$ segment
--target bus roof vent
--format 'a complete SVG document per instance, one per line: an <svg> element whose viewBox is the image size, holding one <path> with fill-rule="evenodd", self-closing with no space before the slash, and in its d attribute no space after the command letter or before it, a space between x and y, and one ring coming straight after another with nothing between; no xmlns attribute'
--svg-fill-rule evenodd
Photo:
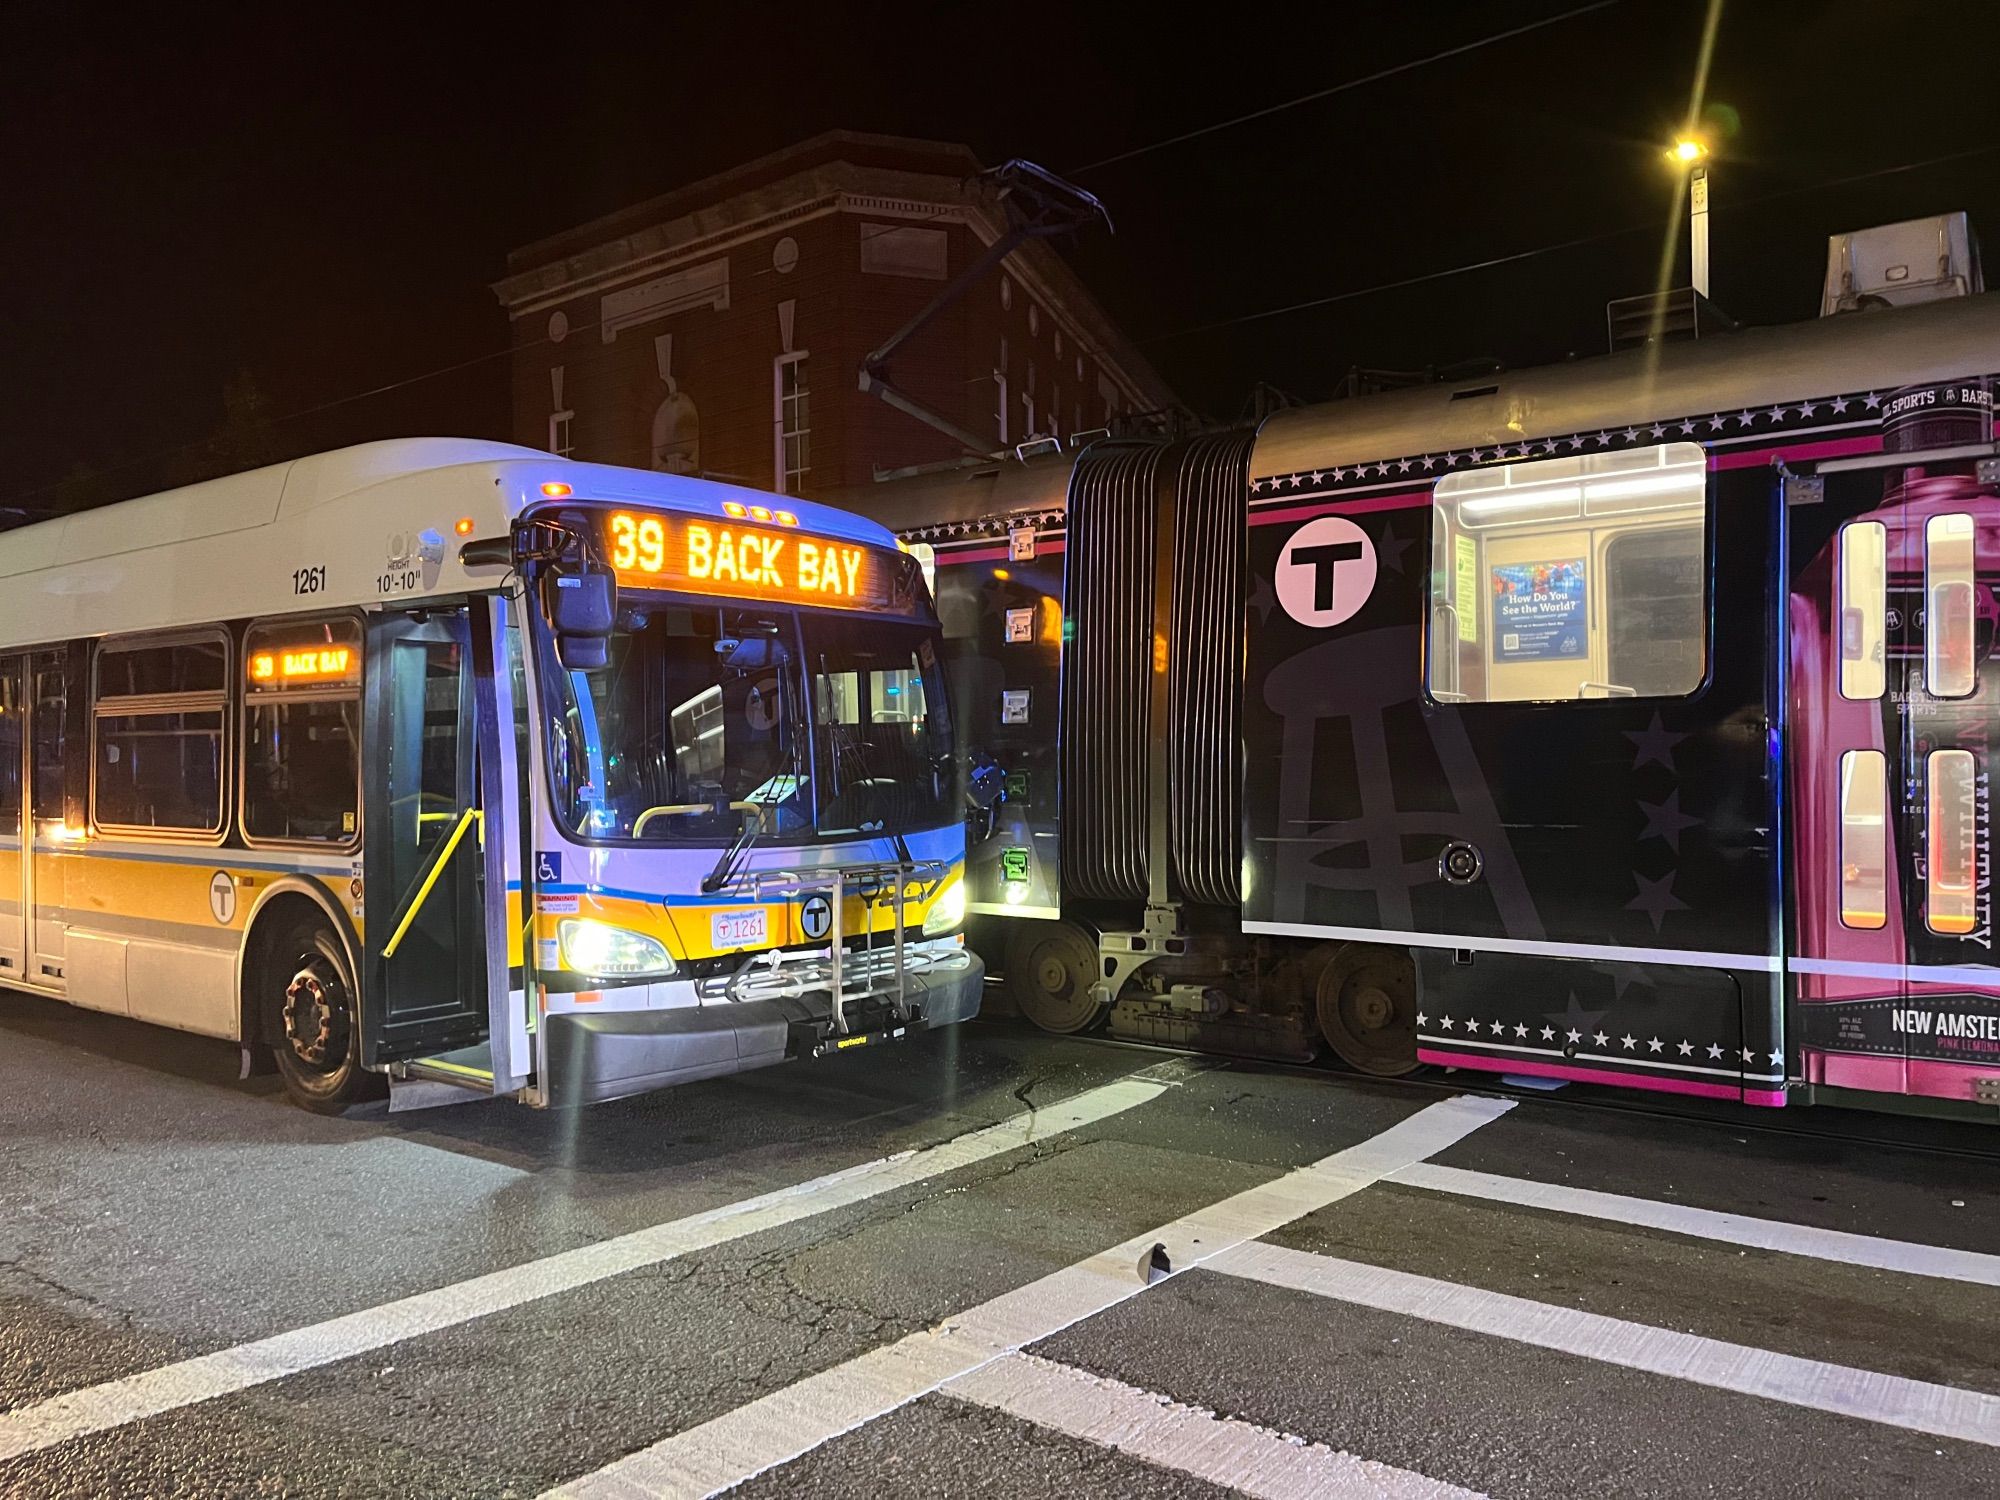
<svg viewBox="0 0 2000 1500"><path fill-rule="evenodd" d="M1830 237L1821 311L1822 316L1975 295L1983 291L1977 243L1963 212L1905 221Z"/></svg>

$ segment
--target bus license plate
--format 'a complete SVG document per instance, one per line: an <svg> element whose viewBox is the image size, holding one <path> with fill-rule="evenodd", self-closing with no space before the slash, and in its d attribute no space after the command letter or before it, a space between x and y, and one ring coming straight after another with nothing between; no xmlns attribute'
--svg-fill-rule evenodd
<svg viewBox="0 0 2000 1500"><path fill-rule="evenodd" d="M768 943L768 921L766 909L760 907L752 910L720 912L712 914L712 947L719 949L740 948Z"/></svg>

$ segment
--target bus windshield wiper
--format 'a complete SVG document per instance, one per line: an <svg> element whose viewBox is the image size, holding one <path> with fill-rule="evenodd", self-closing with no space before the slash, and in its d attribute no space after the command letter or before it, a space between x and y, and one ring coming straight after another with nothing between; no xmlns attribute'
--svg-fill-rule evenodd
<svg viewBox="0 0 2000 1500"><path fill-rule="evenodd" d="M702 894L714 894L732 879L740 862L749 856L765 829L766 804L757 802L757 817L746 821L735 838L722 852L710 873L700 882ZM796 795L801 781L802 759L801 748L795 736L788 736L787 762L783 785Z"/></svg>

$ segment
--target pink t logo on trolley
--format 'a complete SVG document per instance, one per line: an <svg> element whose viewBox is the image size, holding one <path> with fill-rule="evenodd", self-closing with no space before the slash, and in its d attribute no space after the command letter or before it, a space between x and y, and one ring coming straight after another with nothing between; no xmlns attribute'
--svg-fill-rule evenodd
<svg viewBox="0 0 2000 1500"><path fill-rule="evenodd" d="M1353 522L1342 517L1326 516L1307 522L1288 539L1276 565L1275 589L1283 609L1296 621L1311 628L1326 628L1341 624L1359 611L1371 595L1377 574L1377 555L1370 536Z"/></svg>

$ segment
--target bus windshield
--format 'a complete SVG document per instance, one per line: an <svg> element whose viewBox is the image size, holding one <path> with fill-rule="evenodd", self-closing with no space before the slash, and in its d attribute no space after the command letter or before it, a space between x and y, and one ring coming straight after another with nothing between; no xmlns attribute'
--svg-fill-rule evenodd
<svg viewBox="0 0 2000 1500"><path fill-rule="evenodd" d="M557 818L575 835L593 840L725 844L755 815L768 842L899 833L949 822L948 794L954 775L939 660L929 625L870 617L839 618L772 607L707 607L629 602L622 606L604 671L563 672L548 649L542 653L552 797Z"/></svg>
<svg viewBox="0 0 2000 1500"><path fill-rule="evenodd" d="M813 614L802 620L807 672L812 686L816 814L821 834L832 837L933 827L950 820L948 793L956 784L947 702L932 628L862 616Z"/></svg>

